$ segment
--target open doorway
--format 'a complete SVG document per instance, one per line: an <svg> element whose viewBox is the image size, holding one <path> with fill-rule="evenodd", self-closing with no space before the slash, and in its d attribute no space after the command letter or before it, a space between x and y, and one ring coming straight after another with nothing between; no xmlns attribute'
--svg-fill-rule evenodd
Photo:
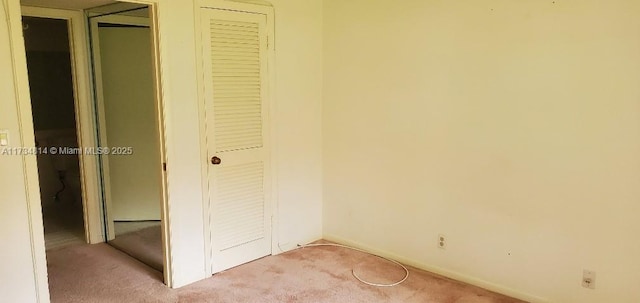
<svg viewBox="0 0 640 303"><path fill-rule="evenodd" d="M75 109L75 97L72 73L72 59L70 46L69 25L67 20L34 17L23 17L23 25L28 71L35 138L38 150L37 161L44 223L45 245L47 250L60 248L70 245L86 242L84 223L79 156L75 151L78 147L77 127Z"/></svg>
<svg viewBox="0 0 640 303"><path fill-rule="evenodd" d="M162 227L163 171L159 107L156 100L153 41L149 6L142 4L118 3L87 10L91 41L91 52L95 90L102 177L105 227L107 243L159 271L163 271Z"/></svg>
<svg viewBox="0 0 640 303"><path fill-rule="evenodd" d="M167 253L166 225L163 219L166 204L162 123L155 23L155 11L154 6L102 0L90 1L24 0L22 13L33 120L38 151L37 161L46 239L46 249L60 249L77 244L106 242L164 274L165 282L171 281L166 268ZM90 3L100 5L94 8L86 6Z"/></svg>

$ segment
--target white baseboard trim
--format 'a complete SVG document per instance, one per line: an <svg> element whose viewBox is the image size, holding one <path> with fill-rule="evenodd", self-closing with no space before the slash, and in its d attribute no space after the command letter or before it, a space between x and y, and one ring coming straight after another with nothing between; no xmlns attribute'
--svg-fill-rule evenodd
<svg viewBox="0 0 640 303"><path fill-rule="evenodd" d="M315 237L309 238L308 239L298 242L287 242L283 243L275 244L276 245L272 250L272 255L276 255L290 251L296 249L300 247L299 245L302 245L315 242L316 241L323 239L323 237L319 236Z"/></svg>
<svg viewBox="0 0 640 303"><path fill-rule="evenodd" d="M404 264L440 275L489 290L498 293L518 299L533 303L551 303L546 299L519 291L511 288L457 272L424 263L414 260L380 249L375 248L362 243L331 234L324 234L323 239L329 241L344 245L351 246L357 248L379 255L383 257L392 259Z"/></svg>

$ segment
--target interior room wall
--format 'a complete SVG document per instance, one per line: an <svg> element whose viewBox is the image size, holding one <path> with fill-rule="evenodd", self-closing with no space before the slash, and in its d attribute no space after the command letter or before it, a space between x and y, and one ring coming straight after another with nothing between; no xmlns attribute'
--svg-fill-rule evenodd
<svg viewBox="0 0 640 303"><path fill-rule="evenodd" d="M162 73L166 155L167 163L167 191L169 208L167 221L170 232L168 237L172 247L170 252L171 258L172 286L179 287L206 277L206 262L203 195L201 168L204 155L200 154L200 143L197 83L194 31L194 1L182 1L158 0L158 11L161 59L165 65Z"/></svg>
<svg viewBox="0 0 640 303"><path fill-rule="evenodd" d="M278 189L275 193L279 203L277 236L283 249L293 248L297 244L319 239L322 235L322 138L321 134L322 70L322 0L279 0L272 2L276 10L275 65L277 109L273 116L277 120L276 143L277 175ZM172 251L173 285L177 287L205 278L206 274L203 265L208 256L204 246L204 229L205 219L202 200L206 192L202 185L201 167L208 162L208 156L200 153L199 103L197 87L195 32L195 4L191 1L161 1L159 3L159 26L161 49L167 69L163 71L166 116L167 174Z"/></svg>
<svg viewBox="0 0 640 303"><path fill-rule="evenodd" d="M436 1L324 0L324 42L324 233L327 238L358 244L447 275L536 302L640 302L636 284L640 277L640 219L640 101L640 2L629 0L599 0L523 1L489 0ZM596 271L596 290L581 288L583 269ZM446 235L446 250L437 248L438 234Z"/></svg>
<svg viewBox="0 0 640 303"><path fill-rule="evenodd" d="M0 243L3 243L0 252L0 259L2 263L0 274L0 292L2 299L8 302L36 302L38 287L35 282L34 258L39 258L44 255L44 240L42 236L42 231L32 233L30 229L30 222L24 174L24 160L22 156L4 155L0 154L0 199L0 221L3 225L0 229ZM16 85L14 81L14 73L6 15L7 5L6 1L0 1L0 70L3 70L0 74L0 129L10 131L11 148L21 146L19 117L16 104ZM42 243L32 248L31 241L32 236ZM40 302L49 302L45 298Z"/></svg>
<svg viewBox="0 0 640 303"><path fill-rule="evenodd" d="M277 234L279 245L282 249L292 249L297 245L321 238L322 234L322 111L323 60L322 47L322 0L271 0L275 10L275 40L276 56L275 61L276 77L275 98L278 105L273 117L276 122L276 150L278 188L276 195L279 204L278 215L279 220Z"/></svg>

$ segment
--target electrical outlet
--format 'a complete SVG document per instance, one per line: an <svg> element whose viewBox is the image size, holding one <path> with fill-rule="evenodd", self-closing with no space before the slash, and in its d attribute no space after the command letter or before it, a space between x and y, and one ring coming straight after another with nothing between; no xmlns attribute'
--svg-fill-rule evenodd
<svg viewBox="0 0 640 303"><path fill-rule="evenodd" d="M9 144L9 131L7 130L0 130L0 146L8 146Z"/></svg>
<svg viewBox="0 0 640 303"><path fill-rule="evenodd" d="M442 249L445 249L446 247L446 239L445 235L441 234L439 234L438 237L438 247Z"/></svg>
<svg viewBox="0 0 640 303"><path fill-rule="evenodd" d="M582 286L586 288L593 289L595 289L596 277L596 273L593 271L588 270L584 270L583 273L582 282Z"/></svg>

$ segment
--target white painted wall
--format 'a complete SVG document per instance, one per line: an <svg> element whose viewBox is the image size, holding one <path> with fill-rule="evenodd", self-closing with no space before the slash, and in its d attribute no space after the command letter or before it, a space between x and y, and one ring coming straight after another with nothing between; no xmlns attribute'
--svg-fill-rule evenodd
<svg viewBox="0 0 640 303"><path fill-rule="evenodd" d="M162 76L162 84L166 131L167 191L169 202L169 218L164 218L168 223L170 231L168 237L172 247L170 264L172 275L172 286L179 287L207 277L205 267L207 255L204 246L204 238L203 191L200 166L204 159L200 152L200 139L198 113L197 77L195 64L194 9L192 1L180 1L158 0L160 57L163 63Z"/></svg>
<svg viewBox="0 0 640 303"><path fill-rule="evenodd" d="M279 205L278 217L279 221L275 234L281 247L286 250L322 237L322 89L323 85L322 22L322 0L272 0L275 9L276 85L275 97L277 104L277 111L273 117L277 123L276 152L277 165L276 169L278 188L276 195Z"/></svg>
<svg viewBox="0 0 640 303"><path fill-rule="evenodd" d="M276 194L279 202L279 223L276 236L284 249L290 249L296 245L322 237L322 151L321 120L322 84L322 0L279 0L273 2L276 14L276 85L277 111L274 116L278 124L276 143L279 147L275 154L278 163L276 172L279 189ZM173 286L179 287L206 277L205 262L208 255L204 247L204 226L203 197L205 190L202 185L201 165L208 163L207 155L201 154L197 85L195 36L194 14L196 9L191 1L167 1L159 0L161 58L168 68L163 71L166 116L167 174L168 182L170 239L172 247Z"/></svg>
<svg viewBox="0 0 640 303"><path fill-rule="evenodd" d="M640 2L631 0L601 0L523 1L489 0L434 1L324 0L324 42L324 232L327 237L361 245L399 257L411 263L538 302L640 302L637 284L640 279L640 219L640 106ZM584 268L597 271L596 291L579 286ZM447 235L447 250L440 250L435 246L438 233Z"/></svg>
<svg viewBox="0 0 640 303"><path fill-rule="evenodd" d="M0 220L1 224L0 233L0 259L2 263L0 267L0 292L3 301L12 302L35 302L37 298L37 289L47 288L46 281L42 281L45 285L36 285L35 263L44 261L44 244L43 231L31 231L30 212L26 188L26 181L24 172L25 164L24 156L0 155ZM16 98L16 84L14 80L14 68L12 61L10 37L6 15L7 1L1 1L0 6L0 71L0 129L10 131L11 147L19 147L23 145L23 139L20 135L20 124ZM25 138L30 146L34 146L33 129L28 129ZM26 165L37 173L37 168L35 164L35 156L31 156L30 164ZM40 215L36 223L42 225L41 211L39 208L32 211ZM26 60L23 55L23 61L19 62L26 70ZM41 297L41 302L48 302L48 297ZM32 236L36 243L32 246Z"/></svg>

